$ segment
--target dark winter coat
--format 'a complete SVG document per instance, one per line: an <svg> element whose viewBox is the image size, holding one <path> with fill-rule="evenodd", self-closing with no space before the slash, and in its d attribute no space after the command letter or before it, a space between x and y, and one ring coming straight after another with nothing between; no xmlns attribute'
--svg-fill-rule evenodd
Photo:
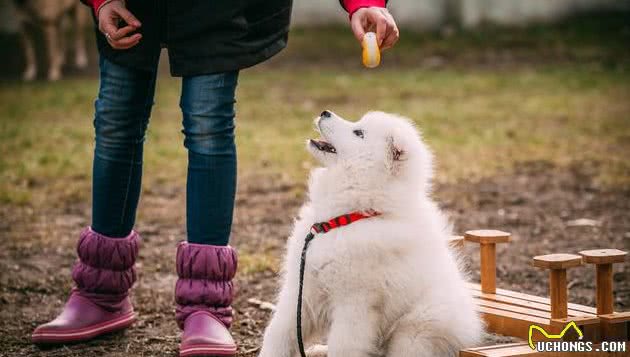
<svg viewBox="0 0 630 357"><path fill-rule="evenodd" d="M142 24L139 31L143 36L138 45L126 50L113 49L108 43L104 35L97 29L96 34L99 53L112 62L140 69L155 70L161 47L168 47L171 73L176 76L188 76L237 70L252 66L268 59L284 48L287 42L292 4L292 0L127 0L126 5L130 12L135 15ZM101 1L81 0L90 5Z"/></svg>

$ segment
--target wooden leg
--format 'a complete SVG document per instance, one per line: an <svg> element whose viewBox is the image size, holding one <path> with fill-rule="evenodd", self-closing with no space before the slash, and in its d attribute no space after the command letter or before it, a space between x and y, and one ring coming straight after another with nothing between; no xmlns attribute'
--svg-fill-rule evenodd
<svg viewBox="0 0 630 357"><path fill-rule="evenodd" d="M596 299L597 311L598 314L609 314L613 312L613 277L612 264L601 264L597 266L597 283L596 287L597 295Z"/></svg>
<svg viewBox="0 0 630 357"><path fill-rule="evenodd" d="M614 313L613 285L613 264L624 262L628 253L617 249L594 249L580 252L585 263L596 265L596 306L597 313L602 321L602 338L604 341L609 340L627 340L630 336L630 323L628 317L623 313Z"/></svg>
<svg viewBox="0 0 630 357"><path fill-rule="evenodd" d="M613 291L613 277L612 264L600 264L596 266L596 276L597 280L596 284L596 297L597 313L601 315L604 314L610 314L614 312ZM606 324L602 324L602 334L604 339L609 340L618 340L620 336L624 335L623 330L623 324L614 325Z"/></svg>
<svg viewBox="0 0 630 357"><path fill-rule="evenodd" d="M568 313L567 308L568 304L567 297L567 290L566 269L552 269L550 272L550 281L549 285L550 289L551 317L554 318L566 318Z"/></svg>
<svg viewBox="0 0 630 357"><path fill-rule="evenodd" d="M496 244L480 244L480 251L481 255L480 259L481 281L481 289L483 293L494 294L496 291Z"/></svg>

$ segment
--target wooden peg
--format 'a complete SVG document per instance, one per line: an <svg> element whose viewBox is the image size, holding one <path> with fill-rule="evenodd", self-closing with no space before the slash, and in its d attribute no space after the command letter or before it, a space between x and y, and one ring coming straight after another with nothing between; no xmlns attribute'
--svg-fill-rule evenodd
<svg viewBox="0 0 630 357"><path fill-rule="evenodd" d="M568 307L567 290L566 269L572 267L580 266L582 263L582 256L571 254L548 254L550 255L535 256L533 259L533 266L550 270L549 288L551 309L551 319L558 319L565 318L568 316L567 305Z"/></svg>
<svg viewBox="0 0 630 357"><path fill-rule="evenodd" d="M624 262L627 252L615 249L598 249L596 250L589 250L578 252L582 256L585 263L596 265L596 296L597 314L600 315L613 313L613 277L612 264L617 263Z"/></svg>
<svg viewBox="0 0 630 357"><path fill-rule="evenodd" d="M478 243L480 244L480 253L481 289L483 293L493 294L496 293L496 243L507 243L510 239L510 233L496 230L472 230L465 232L464 238L466 241Z"/></svg>

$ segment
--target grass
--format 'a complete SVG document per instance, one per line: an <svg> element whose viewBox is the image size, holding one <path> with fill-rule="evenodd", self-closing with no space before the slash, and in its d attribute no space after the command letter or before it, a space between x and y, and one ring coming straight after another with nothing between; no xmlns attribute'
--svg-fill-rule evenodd
<svg viewBox="0 0 630 357"><path fill-rule="evenodd" d="M521 65L546 63L565 63L569 62L594 63L608 68L627 67L630 55L627 44L630 39L630 12L587 14L571 18L561 23L552 25L542 24L525 27L508 28L497 26L485 26L472 31L463 31L455 27L447 26L436 32L416 33L403 30L395 50L386 53L386 62L390 65L416 67L420 65L435 66L435 59L448 61L449 66L467 67L471 64L482 64L491 69L511 63ZM284 52L285 61L293 61L298 63L333 64L338 67L340 62L347 62L347 66L356 68L357 58L354 54L358 46L346 35L339 35L347 29L327 28L317 29L318 40L313 39L313 29L297 29L293 30L288 50Z"/></svg>
<svg viewBox="0 0 630 357"><path fill-rule="evenodd" d="M500 173L523 161L544 160L560 165L587 160L597 163L599 182L603 185L630 186L630 76L627 43L630 32L618 16L601 20L599 26L590 19L579 19L572 25L496 31L494 39L488 29L473 33L457 33L447 38L436 34L407 36L397 49L385 54L383 66L375 70L363 70L356 64L360 54L345 29L295 30L287 53L270 63L241 73L237 105L239 164L242 173L281 173L296 181L302 181L313 164L303 148L305 140L312 135L312 120L322 109L329 109L354 120L367 110L375 109L400 113L417 121L438 159L438 180L442 182L479 178ZM98 83L96 78L74 78L55 83L33 83L3 82L0 88L0 203L26 205L55 204L71 199L88 197L91 160L93 105ZM145 152L145 177L148 182L183 184L186 164L178 103L179 81L163 74L159 81ZM424 64L423 59L440 56L447 62L436 68ZM517 54L508 61L487 57L488 52ZM331 58L340 59L337 66Z"/></svg>

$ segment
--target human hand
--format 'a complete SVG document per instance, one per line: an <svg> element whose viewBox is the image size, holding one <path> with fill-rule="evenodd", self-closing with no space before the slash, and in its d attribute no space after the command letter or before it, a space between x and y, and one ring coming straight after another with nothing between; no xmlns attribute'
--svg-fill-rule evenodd
<svg viewBox="0 0 630 357"><path fill-rule="evenodd" d="M141 25L140 21L130 12L126 8L123 0L114 0L104 4L99 8L97 13L98 19L99 29L105 36L111 47L115 49L128 49L138 44L142 37L139 33L129 35L138 29ZM125 26L119 28L119 24L121 20L125 22Z"/></svg>
<svg viewBox="0 0 630 357"><path fill-rule="evenodd" d="M355 36L359 42L362 42L365 33L371 31L377 33L377 42L381 51L392 47L399 40L399 31L393 17L386 8L376 7L367 7L365 8L361 8L353 13L350 21L352 30Z"/></svg>

